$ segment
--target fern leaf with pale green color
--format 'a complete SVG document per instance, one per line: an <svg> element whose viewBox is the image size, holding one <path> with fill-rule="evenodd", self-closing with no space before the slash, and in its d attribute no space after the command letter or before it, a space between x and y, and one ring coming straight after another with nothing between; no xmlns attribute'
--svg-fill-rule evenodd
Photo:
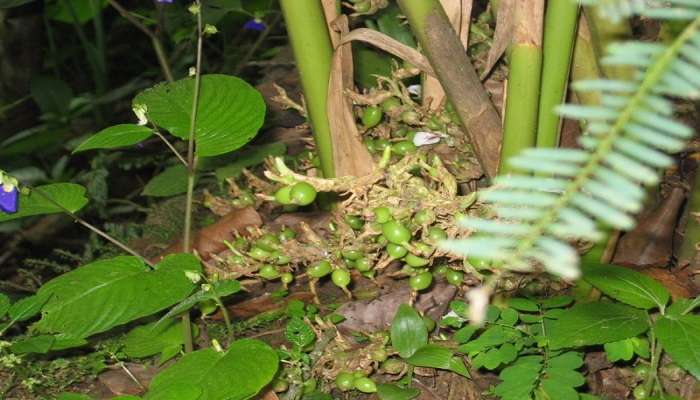
<svg viewBox="0 0 700 400"><path fill-rule="evenodd" d="M602 80L576 82L574 90L601 92L601 104L592 106L569 104L560 106L557 111L564 117L586 121L587 130L580 140L582 149L528 149L510 160L520 174L496 177L493 188L480 193L480 201L491 204L498 219L492 220L470 217L462 218L458 223L474 232L467 239L445 241L442 247L459 255L494 261L508 269L519 271L530 271L539 266L551 273L570 279L580 276L578 265L579 255L568 242L581 239L592 241L600 239L599 223L623 230L630 230L635 224L634 214L642 209L645 194L643 186L658 184L659 171L672 165L673 159L667 154L681 151L694 131L673 118L674 106L669 97L692 99L700 97L700 0L674 0L662 2L675 7L660 7L661 3L627 0L588 0L587 4L597 4L614 19L634 14L662 17L692 19L684 31L668 46L656 43L628 42L611 45L602 64L631 66L636 69L636 78L630 81Z"/></svg>

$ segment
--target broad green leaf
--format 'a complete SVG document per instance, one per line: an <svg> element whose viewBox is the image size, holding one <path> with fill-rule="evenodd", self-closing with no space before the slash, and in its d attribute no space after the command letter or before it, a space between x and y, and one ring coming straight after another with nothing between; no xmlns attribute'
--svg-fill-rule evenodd
<svg viewBox="0 0 700 400"><path fill-rule="evenodd" d="M662 317L657 320L654 329L655 334L666 352L675 362L700 380L700 316L694 315L685 315L674 319L666 317Z"/></svg>
<svg viewBox="0 0 700 400"><path fill-rule="evenodd" d="M145 186L142 192L143 196L164 197L173 196L187 192L187 179L188 173L186 167L180 163L167 168L162 172L151 179Z"/></svg>
<svg viewBox="0 0 700 400"><path fill-rule="evenodd" d="M413 308L406 304L403 304L399 306L391 326L391 341L392 345L403 359L410 357L420 348L427 344L428 340L428 334L426 326L421 317Z"/></svg>
<svg viewBox="0 0 700 400"><path fill-rule="evenodd" d="M473 336L480 327L473 325L466 325L458 330L454 333L453 338L456 342L462 344L468 342Z"/></svg>
<svg viewBox="0 0 700 400"><path fill-rule="evenodd" d="M195 286L185 275L185 271L200 271L201 267L199 261L191 254L175 254L167 257L152 271L137 257L124 256L94 262L71 271L48 282L38 290L37 296L42 299L48 299L42 310L42 319L34 326L38 332L51 333L62 333L69 337L84 338L130 321L156 313L174 304L189 294Z"/></svg>
<svg viewBox="0 0 700 400"><path fill-rule="evenodd" d="M73 14L77 19L78 23L83 24L93 19L107 4L107 0L52 0L46 5L45 12L47 16L54 20L70 24L74 22Z"/></svg>
<svg viewBox="0 0 700 400"><path fill-rule="evenodd" d="M577 387L582 386L586 382L584 376L580 372L566 368L557 368L549 367L545 369L545 376L551 380L565 386L572 387Z"/></svg>
<svg viewBox="0 0 700 400"><path fill-rule="evenodd" d="M455 357L453 351L441 346L433 344L429 344L420 348L411 356L405 359L406 362L415 366L450 370L463 376L469 377L469 373L460 357Z"/></svg>
<svg viewBox="0 0 700 400"><path fill-rule="evenodd" d="M583 278L605 294L617 300L642 309L649 309L657 307L662 308L668 303L670 297L668 291L658 282L651 278L633 270L613 265L599 264L589 264L583 266Z"/></svg>
<svg viewBox="0 0 700 400"><path fill-rule="evenodd" d="M370 47L361 43L353 46L354 76L355 81L363 88L368 88L375 87L377 83L376 75L383 76L391 76L391 62L393 58L388 54Z"/></svg>
<svg viewBox="0 0 700 400"><path fill-rule="evenodd" d="M247 143L255 136L262 125L265 114L265 105L260 93L243 80L232 76L213 74L202 76L197 116L196 131L197 155L205 157L219 155L238 149ZM191 77L171 83L158 85L141 93L134 99L133 104L146 106L148 119L178 137L186 139L189 135L193 96L194 81Z"/></svg>
<svg viewBox="0 0 700 400"><path fill-rule="evenodd" d="M147 127L134 124L121 124L109 127L91 136L80 144L73 152L74 153L95 149L109 149L134 145L150 137L153 133L152 129Z"/></svg>
<svg viewBox="0 0 700 400"><path fill-rule="evenodd" d="M631 360L634 355L634 345L631 338L627 338L622 340L603 344L607 359L611 362L614 362L622 360L627 361Z"/></svg>
<svg viewBox="0 0 700 400"><path fill-rule="evenodd" d="M166 399L162 394L176 386L186 382L190 385L201 389L202 393L198 400L243 400L252 398L274 378L278 368L278 359L276 351L262 341L247 339L243 339L232 343L227 352L220 353L210 348L187 354L174 364L157 375L153 380L145 399Z"/></svg>
<svg viewBox="0 0 700 400"><path fill-rule="evenodd" d="M413 388L402 388L396 385L390 384L377 384L377 394L380 400L409 400L414 398L420 395L420 390Z"/></svg>
<svg viewBox="0 0 700 400"><path fill-rule="evenodd" d="M216 178L222 181L228 178L237 178L241 173L244 168L248 168L262 163L267 157L282 156L287 152L287 147L284 143L276 142L267 145L259 146L249 146L235 153L235 161L224 166L215 169Z"/></svg>
<svg viewBox="0 0 700 400"><path fill-rule="evenodd" d="M170 311L159 320L162 321L180 314L188 310L201 302L218 298L222 298L240 291L241 287L239 282L235 280L222 280L206 285L202 285L199 291L196 292L185 299L169 310Z"/></svg>
<svg viewBox="0 0 700 400"><path fill-rule="evenodd" d="M64 116L68 113L70 103L74 95L72 89L64 81L48 76L37 76L32 79L30 87L31 94L33 99L36 103L41 111L45 114L51 113L57 116Z"/></svg>
<svg viewBox="0 0 700 400"><path fill-rule="evenodd" d="M415 39L409 26L402 21L400 9L396 3L390 3L388 7L381 9L375 14L377 26L379 31L389 36L410 47L416 47Z"/></svg>
<svg viewBox="0 0 700 400"><path fill-rule="evenodd" d="M48 299L40 297L36 295L32 295L15 302L8 311L10 318L16 321L24 321L29 319L39 313L41 309Z"/></svg>
<svg viewBox="0 0 700 400"><path fill-rule="evenodd" d="M11 303L9 297L2 293L0 293L0 319L2 319L8 311L10 309Z"/></svg>
<svg viewBox="0 0 700 400"><path fill-rule="evenodd" d="M597 302L595 303L579 304L566 311L558 320L546 320L546 329L550 342L550 348L556 349L608 343L636 336L646 331L649 327L647 319L647 315L644 311L621 304Z"/></svg>
<svg viewBox="0 0 700 400"><path fill-rule="evenodd" d="M60 213L65 211L62 208L58 207L42 196L42 194L48 197L60 205L72 212L76 212L85 206L89 200L85 197L86 189L82 186L70 183L57 183L37 187L28 194L20 194L19 199L19 208L17 212L12 214L0 213L0 222L3 222L19 218L38 215Z"/></svg>
<svg viewBox="0 0 700 400"><path fill-rule="evenodd" d="M47 335L40 335L18 340L12 344L11 349L14 353L20 354L29 353L36 353L45 354L51 351L58 351L86 345L88 342L83 339L67 338L59 336Z"/></svg>
<svg viewBox="0 0 700 400"><path fill-rule="evenodd" d="M689 313L695 309L700 306L700 297L697 297L693 299L674 299L674 302L669 306L667 310L666 315L670 317L678 317Z"/></svg>
<svg viewBox="0 0 700 400"><path fill-rule="evenodd" d="M152 323L134 328L125 337L123 341L124 347L123 352L131 358L139 358L148 357L163 352L167 349L172 353L173 348L177 348L176 355L183 343L182 330L180 322L171 319L162 324Z"/></svg>

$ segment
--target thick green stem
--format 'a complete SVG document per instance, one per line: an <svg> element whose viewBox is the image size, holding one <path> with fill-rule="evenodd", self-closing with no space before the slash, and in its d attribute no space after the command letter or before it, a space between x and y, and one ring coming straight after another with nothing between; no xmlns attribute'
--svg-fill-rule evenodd
<svg viewBox="0 0 700 400"><path fill-rule="evenodd" d="M559 142L561 119L553 109L564 101L568 85L569 75L579 13L579 5L573 1L548 1L545 17L545 24L543 44L543 56L542 77L537 134L537 147L557 147Z"/></svg>
<svg viewBox="0 0 700 400"><path fill-rule="evenodd" d="M320 0L279 0L285 20L289 38L294 54L300 76L308 113L324 177L329 178L334 177L335 171L333 157L331 132L327 110L328 87L330 76L331 62L333 50L322 5Z"/></svg>
<svg viewBox="0 0 700 400"><path fill-rule="evenodd" d="M607 48L611 43L621 41L630 38L632 34L630 23L628 19L622 19L617 22L612 22L602 13L595 7L585 7L584 12L590 31L593 45L597 54L601 55L605 54ZM602 66L603 72L608 78L630 80L634 79L635 70L633 67L614 65Z"/></svg>
<svg viewBox="0 0 700 400"><path fill-rule="evenodd" d="M698 263L698 243L700 243L700 222L694 214L700 212L700 167L695 173L692 191L689 195L688 204L687 220L683 236L683 241L679 250L678 259L678 265L682 267Z"/></svg>
<svg viewBox="0 0 700 400"><path fill-rule="evenodd" d="M501 132L501 122L500 117L484 88L446 14L438 0L398 0L398 4L405 15L426 56L429 60L449 100L467 131L476 156L487 176L492 177L497 174Z"/></svg>
<svg viewBox="0 0 700 400"><path fill-rule="evenodd" d="M544 0L519 0L515 6L515 13L514 41L510 54L506 105L504 121L503 140L500 161L500 174L512 172L508 164L509 159L523 150L536 144L541 75L542 71L542 29L544 9Z"/></svg>

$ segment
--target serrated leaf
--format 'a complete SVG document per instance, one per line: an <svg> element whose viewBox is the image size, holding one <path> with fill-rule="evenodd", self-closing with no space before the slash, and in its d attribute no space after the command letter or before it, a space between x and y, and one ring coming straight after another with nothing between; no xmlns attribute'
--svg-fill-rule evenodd
<svg viewBox="0 0 700 400"><path fill-rule="evenodd" d="M12 214L4 213L0 213L0 222L2 222L30 216L60 213L65 212L62 208L55 205L49 201L38 192L40 192L51 199L55 202L72 212L76 212L82 208L87 204L88 200L85 195L87 190L80 185L69 183L56 183L37 187L28 194L20 194L19 199L19 207L17 212Z"/></svg>
<svg viewBox="0 0 700 400"><path fill-rule="evenodd" d="M679 365L695 376L698 379L700 379L700 316L694 315L685 315L680 317L672 319L667 317L662 317L657 320L654 327L654 331L659 341L668 355Z"/></svg>
<svg viewBox="0 0 700 400"><path fill-rule="evenodd" d="M8 311L10 309L11 303L9 297L2 293L0 293L0 319L2 319Z"/></svg>
<svg viewBox="0 0 700 400"><path fill-rule="evenodd" d="M598 302L596 303L578 304L569 309L558 320L546 320L546 329L550 342L550 348L555 349L608 343L636 336L648 330L647 314L643 311L623 304Z"/></svg>
<svg viewBox="0 0 700 400"><path fill-rule="evenodd" d="M170 309L160 320L161 322L180 314L188 310L201 302L218 298L222 298L240 291L241 287L239 282L235 280L220 280L222 281L217 281L207 286L202 286L199 290Z"/></svg>
<svg viewBox="0 0 700 400"><path fill-rule="evenodd" d="M249 339L242 339L232 343L226 352L220 353L210 348L197 351L187 354L174 364L157 375L152 381L149 392L144 398L148 400L159 399L165 399L165 393L174 393L174 388L186 381L189 386L199 387L202 391L200 397L194 397L199 400L243 400L252 398L274 378L278 368L278 359L276 351L261 341Z"/></svg>
<svg viewBox="0 0 700 400"><path fill-rule="evenodd" d="M390 384L377 384L377 394L380 400L409 400L414 398L420 395L420 390L413 388L402 388L396 385Z"/></svg>
<svg viewBox="0 0 700 400"><path fill-rule="evenodd" d="M410 357L420 348L427 344L428 340L428 333L427 328L421 317L413 308L406 304L401 304L398 309L391 325L391 341L392 345L403 359Z"/></svg>
<svg viewBox="0 0 700 400"><path fill-rule="evenodd" d="M184 193L187 191L187 180L188 174L187 169L183 164L178 164L167 168L162 172L151 179L145 186L142 192L142 195L156 197L165 197L172 196Z"/></svg>
<svg viewBox="0 0 700 400"><path fill-rule="evenodd" d="M246 144L255 136L262 125L265 114L265 105L260 93L243 80L232 76L214 74L202 76L200 94L197 112L197 119L195 139L197 146L197 155L201 157L215 156L235 150ZM148 119L178 137L186 139L189 135L193 96L194 81L191 77L174 82L158 85L141 93L134 98L133 105L146 105Z"/></svg>
<svg viewBox="0 0 700 400"><path fill-rule="evenodd" d="M168 320L168 322L159 324L152 323L134 328L125 336L123 342L124 346L123 350L125 354L131 358L139 358L148 357L163 352L167 349L171 350L175 347L175 355L179 351L183 343L182 331L181 324L175 320Z"/></svg>
<svg viewBox="0 0 700 400"><path fill-rule="evenodd" d="M42 319L34 326L38 332L51 333L62 333L69 337L84 338L130 321L156 313L172 305L190 293L195 287L185 275L185 271L200 271L201 267L197 258L190 254L174 254L167 257L156 266L155 270L150 270L138 257L124 256L94 262L71 271L48 282L39 289L37 296L41 299L48 299L42 310Z"/></svg>
<svg viewBox="0 0 700 400"><path fill-rule="evenodd" d="M405 359L406 362L415 366L449 370L468 378L470 375L463 362L460 357L455 357L453 351L441 346L433 344L429 344L420 348L411 356Z"/></svg>
<svg viewBox="0 0 700 400"><path fill-rule="evenodd" d="M80 144L73 152L74 153L95 149L109 149L134 145L150 137L153 133L152 129L147 127L134 124L121 124L109 127L91 136Z"/></svg>
<svg viewBox="0 0 700 400"><path fill-rule="evenodd" d="M597 264L588 264L583 267L583 278L608 296L620 301L642 309L649 309L657 307L662 308L667 304L670 297L669 293L660 283L649 277L635 271L625 268L613 265Z"/></svg>

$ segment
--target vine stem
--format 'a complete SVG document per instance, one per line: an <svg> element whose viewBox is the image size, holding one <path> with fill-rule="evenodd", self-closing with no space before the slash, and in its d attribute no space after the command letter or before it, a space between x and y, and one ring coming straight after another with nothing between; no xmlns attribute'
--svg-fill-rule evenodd
<svg viewBox="0 0 700 400"><path fill-rule="evenodd" d="M195 153L195 138L197 111L198 110L201 79L201 71L203 40L202 13L200 0L195 0L194 5L196 7L197 27L197 46L192 108L190 120L190 128L188 138L187 167L188 172L185 216L183 238L183 252L187 253L191 252L192 208L195 176L197 160ZM185 352L189 352L193 351L193 342L190 317L189 312L185 312L182 316L182 322L183 336L185 347Z"/></svg>
<svg viewBox="0 0 700 400"><path fill-rule="evenodd" d="M71 217L74 221L95 233L124 251L134 256L139 258L152 268L154 267L154 264L150 261L128 246L107 233L86 221L56 201L48 195L39 189L26 186L28 188L39 195L53 205L61 209L63 213L64 213Z"/></svg>

